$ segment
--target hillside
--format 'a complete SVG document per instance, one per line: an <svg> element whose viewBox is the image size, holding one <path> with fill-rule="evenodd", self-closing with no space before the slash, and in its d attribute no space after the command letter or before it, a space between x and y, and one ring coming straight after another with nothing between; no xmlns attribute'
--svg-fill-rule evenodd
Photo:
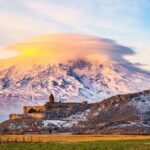
<svg viewBox="0 0 150 150"><path fill-rule="evenodd" d="M52 112L58 114L53 116L52 117L51 112L47 119L36 119L30 118L14 120L9 120L4 122L0 124L0 131L10 131L14 130L23 131L27 131L31 129L37 131L42 131L46 130L53 132L53 131L58 132L64 132L87 133L91 133L114 134L150 134L150 115L149 111L150 107L150 90L132 94L119 95L111 97L100 102L94 103L86 107L79 107L78 109L75 107L71 107L69 111L64 109L62 113L61 107L58 112L57 108ZM63 115L65 112L65 116Z"/></svg>

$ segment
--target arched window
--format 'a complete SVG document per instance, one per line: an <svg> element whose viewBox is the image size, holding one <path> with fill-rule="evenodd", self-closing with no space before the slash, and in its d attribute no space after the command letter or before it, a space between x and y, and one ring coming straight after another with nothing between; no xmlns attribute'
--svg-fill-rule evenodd
<svg viewBox="0 0 150 150"><path fill-rule="evenodd" d="M32 108L27 112L29 113L33 113L38 112L33 108Z"/></svg>

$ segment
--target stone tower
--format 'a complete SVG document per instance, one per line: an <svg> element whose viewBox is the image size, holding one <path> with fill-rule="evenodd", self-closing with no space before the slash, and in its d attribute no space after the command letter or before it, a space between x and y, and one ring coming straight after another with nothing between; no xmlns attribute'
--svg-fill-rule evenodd
<svg viewBox="0 0 150 150"><path fill-rule="evenodd" d="M54 103L55 102L53 94L51 92L51 96L50 94L48 101L50 103Z"/></svg>

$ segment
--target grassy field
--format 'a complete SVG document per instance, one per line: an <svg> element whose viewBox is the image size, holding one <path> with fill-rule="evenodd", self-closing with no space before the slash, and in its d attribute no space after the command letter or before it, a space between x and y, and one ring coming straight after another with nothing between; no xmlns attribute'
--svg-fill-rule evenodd
<svg viewBox="0 0 150 150"><path fill-rule="evenodd" d="M106 135L81 135L61 134L48 134L46 135L0 135L0 150L150 150L150 136L138 136L112 135L114 136Z"/></svg>
<svg viewBox="0 0 150 150"><path fill-rule="evenodd" d="M65 143L18 143L0 144L0 150L150 150L150 140L125 140L121 141L103 141L87 142L83 142Z"/></svg>

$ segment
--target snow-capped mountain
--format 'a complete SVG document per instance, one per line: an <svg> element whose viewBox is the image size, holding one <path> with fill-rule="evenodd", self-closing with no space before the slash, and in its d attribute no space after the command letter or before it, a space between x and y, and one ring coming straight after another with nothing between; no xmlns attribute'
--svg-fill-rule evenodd
<svg viewBox="0 0 150 150"><path fill-rule="evenodd" d="M48 65L36 65L32 67L26 72L20 72L15 66L8 68L10 69L0 71L0 105L2 113L12 113L20 111L23 105L40 105L46 102L48 96L51 92L54 94L57 101L66 102L72 101L77 102L87 101L91 103L97 102L104 99L117 94L129 93L139 91L150 88L150 75L140 72L134 70L130 70L122 64L113 64L107 65L96 63L94 64L88 61L84 60L78 60L74 61L70 61L66 63L62 64Z"/></svg>
<svg viewBox="0 0 150 150"><path fill-rule="evenodd" d="M2 60L0 60L0 109L1 119L11 113L20 113L23 105L41 105L45 103L50 93L53 93L57 101L66 102L71 101L78 102L87 101L91 103L97 102L116 94L130 93L148 89L150 89L150 73L142 70L125 59L124 56L129 55L134 55L134 51L130 48L116 44L113 40L91 36L68 34L53 34L49 35L46 35L30 39L22 43L18 43L14 45L9 45L8 50L14 50L18 53L16 56Z"/></svg>

